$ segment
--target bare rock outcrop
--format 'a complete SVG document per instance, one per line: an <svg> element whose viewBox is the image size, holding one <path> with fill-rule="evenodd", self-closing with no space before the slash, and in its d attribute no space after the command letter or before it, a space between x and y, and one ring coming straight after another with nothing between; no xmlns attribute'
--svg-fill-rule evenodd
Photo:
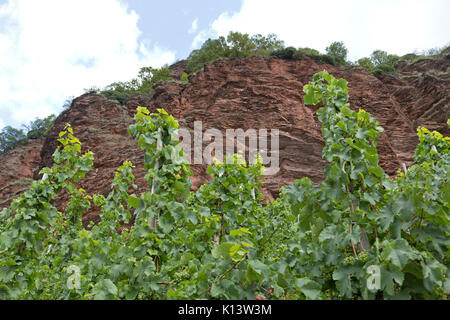
<svg viewBox="0 0 450 320"><path fill-rule="evenodd" d="M115 170L126 160L130 160L136 166L134 172L140 192L148 190L143 167L143 152L127 131L138 105L145 106L152 111L162 107L180 121L180 126L194 132L194 121L202 121L202 131L213 128L220 130L225 136L226 129L279 129L279 170L277 174L265 177L263 193L268 200L278 196L279 188L305 176L317 183L323 179L323 168L326 163L321 156L323 145L321 126L315 113L318 107L304 106L302 87L312 79L313 74L325 69L336 77L348 79L351 106L355 109L362 108L378 120L385 129L378 143L381 165L388 174L394 175L403 162L410 166L413 162L413 154L418 141L415 130L420 124L448 135L446 120L449 116L449 59L445 57L434 61L418 61L412 64L399 64L397 68L400 75L396 77L385 75L374 77L363 69L355 67L337 67L325 64L320 65L306 57L300 60L284 60L276 58L251 57L239 60L222 59L204 67L202 71L190 76L188 84L175 81L158 84L151 99L139 96L132 97L124 107L97 95L85 94L75 99L70 107L58 117L53 128L44 141L39 155L37 141L32 152L27 149L16 149L15 153L28 152L33 154L33 160L26 161L19 156L13 157L3 156L0 171L0 202L16 193L5 193L1 187L15 182L19 176L9 174L10 169L4 163L20 162L24 178L32 178L32 169L52 165L52 155L58 144L57 137L66 122L70 122L76 135L82 142L84 151L94 151L94 168L80 184L88 193L108 194ZM210 179L206 171L207 164L193 165L193 191ZM97 211L93 210L85 215L84 220L96 220ZM184 61L171 71L178 74L185 68ZM61 209L67 200L62 196L55 203ZM40 178L36 170L33 178Z"/></svg>
<svg viewBox="0 0 450 320"><path fill-rule="evenodd" d="M33 179L33 171L39 167L40 161L40 153L44 140L42 139L34 139L29 141L27 145L21 146L9 151L0 157L0 211L4 208L8 207L14 199L28 189Z"/></svg>

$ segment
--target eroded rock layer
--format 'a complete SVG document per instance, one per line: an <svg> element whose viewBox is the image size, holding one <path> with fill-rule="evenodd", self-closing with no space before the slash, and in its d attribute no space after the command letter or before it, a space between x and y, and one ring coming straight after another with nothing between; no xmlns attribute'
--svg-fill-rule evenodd
<svg viewBox="0 0 450 320"><path fill-rule="evenodd" d="M40 148L38 140L32 146L18 149L3 156L0 171L0 202L8 205L10 196L17 196L17 192L5 192L4 185L11 185L20 178L28 178L39 178L38 169L52 165L52 155L58 144L57 137L66 122L70 122L83 145L83 151L93 151L95 159L93 169L80 184L89 193L108 194L115 170L126 160L132 161L135 166L134 172L140 192L149 190L144 178L143 153L127 131L138 105L147 106L152 112L161 107L180 121L180 126L194 133L194 121L201 121L203 131L214 128L219 130L225 135L226 129L279 129L279 170L277 174L265 177L263 192L268 200L277 197L280 187L306 176L319 183L323 178L323 168L326 163L321 157L323 142L320 123L315 114L317 107L304 106L302 87L312 79L313 74L325 69L336 77L342 77L348 80L351 107L355 109L362 108L378 119L385 130L378 142L381 165L388 174L394 175L403 162L407 165L413 164L413 152L418 142L415 131L419 124L449 135L446 120L449 116L449 75L450 57L422 60L410 65L401 62L397 67L398 77L383 75L377 78L358 67L336 67L324 64L320 65L308 58L300 60L287 60L252 57L240 60L219 60L191 76L189 85L178 81L157 84L155 95L151 99L135 96L124 107L97 95L85 94L75 99L71 107L58 117L53 128L42 144L40 153L36 151ZM192 166L194 173L192 190L196 189L210 179L205 171L207 164ZM22 175L15 175L9 168L15 162L20 164ZM93 210L85 215L84 220L95 220L97 211ZM55 204L62 209L67 200L62 194ZM177 75L182 73L185 64L179 63L176 69ZM208 145L210 141L204 140L203 145Z"/></svg>

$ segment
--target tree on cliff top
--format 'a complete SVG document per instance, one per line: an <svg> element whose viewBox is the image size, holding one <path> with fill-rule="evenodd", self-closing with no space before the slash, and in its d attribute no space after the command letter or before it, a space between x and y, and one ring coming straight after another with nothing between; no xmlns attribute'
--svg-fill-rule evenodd
<svg viewBox="0 0 450 320"><path fill-rule="evenodd" d="M259 34L251 37L247 34L243 34L238 32L230 32L226 38L221 36L217 39L209 39L205 41L200 49L194 50L191 53L188 58L189 61L187 67L191 73L201 69L206 63L211 63L220 58L243 58L251 56L269 56L272 51L284 48L284 43L273 34L267 36L263 36Z"/></svg>
<svg viewBox="0 0 450 320"><path fill-rule="evenodd" d="M326 54L334 59L338 64L342 65L346 64L346 60L348 51L343 42L337 42L337 41L330 44L330 46L326 48Z"/></svg>
<svg viewBox="0 0 450 320"><path fill-rule="evenodd" d="M126 82L115 82L105 87L105 89L98 92L105 97L111 100L115 100L124 106L132 96L137 94L142 95L153 95L154 92L153 87L157 82L172 80L171 73L167 65L165 65L159 69L148 67L141 68L136 78Z"/></svg>
<svg viewBox="0 0 450 320"><path fill-rule="evenodd" d="M2 154L18 146L23 145L27 142L27 138L25 133L24 133L22 129L17 129L10 126L6 126L8 127L4 127L0 133L0 154Z"/></svg>
<svg viewBox="0 0 450 320"><path fill-rule="evenodd" d="M14 127L8 126L4 127L0 133L0 154L3 154L10 150L27 143L29 139L37 139L46 136L48 132L53 126L56 116L53 114L43 119L37 118L28 125L22 125L26 129L25 133L23 129L12 128Z"/></svg>

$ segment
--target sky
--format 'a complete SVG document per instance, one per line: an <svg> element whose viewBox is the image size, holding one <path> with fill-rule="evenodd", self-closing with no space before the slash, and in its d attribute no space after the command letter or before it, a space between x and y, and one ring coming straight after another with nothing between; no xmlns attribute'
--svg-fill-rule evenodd
<svg viewBox="0 0 450 320"><path fill-rule="evenodd" d="M322 52L334 41L343 41L349 52L348 59L354 61L369 54L377 49L400 55L443 46L450 43L450 0L442 0L256 0L73 0L0 0L0 128L10 125L17 128L38 117L43 118L53 113L59 114L65 101L70 97L82 95L85 89L95 86L101 88L115 81L127 81L135 77L140 68L146 66L159 67L186 58L193 49L198 49L205 40L227 35L231 31L264 35L274 33L289 46L314 48Z"/></svg>

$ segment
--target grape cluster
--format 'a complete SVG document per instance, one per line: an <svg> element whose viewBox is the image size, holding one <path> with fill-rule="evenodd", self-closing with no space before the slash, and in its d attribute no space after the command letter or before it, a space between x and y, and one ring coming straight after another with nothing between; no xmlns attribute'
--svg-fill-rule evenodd
<svg viewBox="0 0 450 320"><path fill-rule="evenodd" d="M354 263L355 259L353 256L347 256L343 261L345 265L350 265Z"/></svg>
<svg viewBox="0 0 450 320"><path fill-rule="evenodd" d="M363 262L366 262L367 261L369 256L368 252L364 251L360 253L359 254L358 259Z"/></svg>
<svg viewBox="0 0 450 320"><path fill-rule="evenodd" d="M183 270L176 272L174 274L173 278L175 282L180 282L189 278L190 277L190 273L187 269L183 269Z"/></svg>

